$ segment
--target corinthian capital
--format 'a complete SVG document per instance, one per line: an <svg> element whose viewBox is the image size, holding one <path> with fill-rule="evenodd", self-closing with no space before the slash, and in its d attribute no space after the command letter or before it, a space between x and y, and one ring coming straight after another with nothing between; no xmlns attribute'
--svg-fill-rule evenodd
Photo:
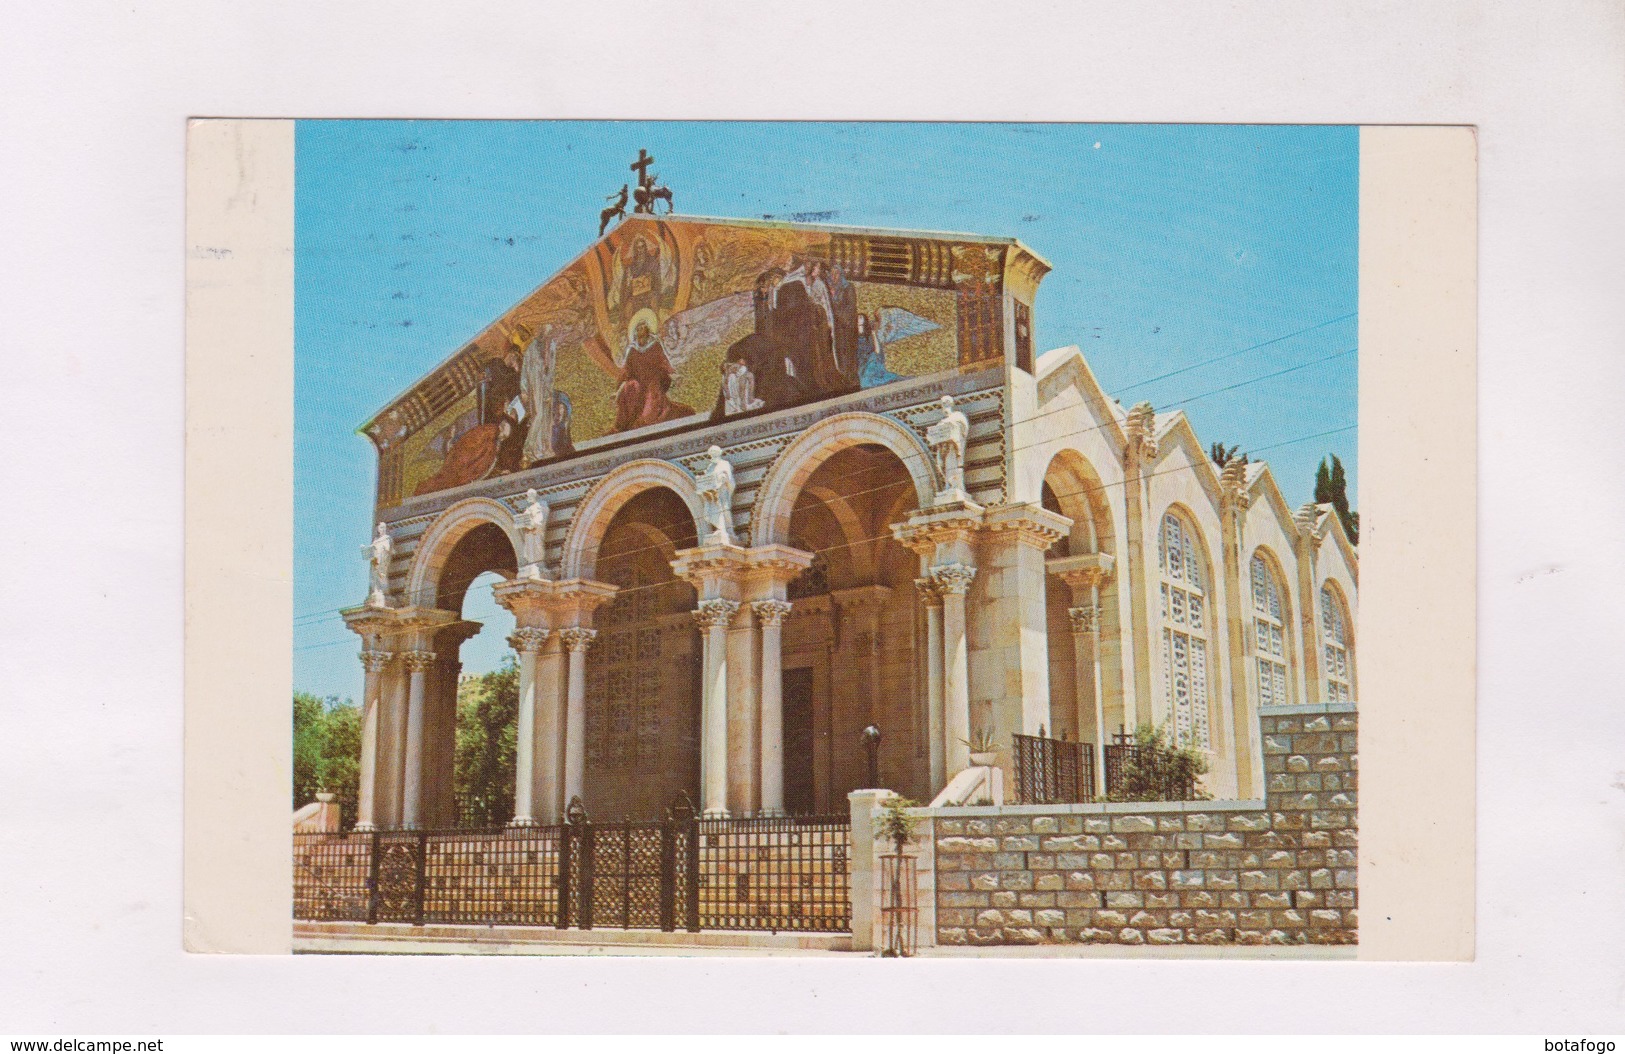
<svg viewBox="0 0 1625 1054"><path fill-rule="evenodd" d="M692 617L701 628L708 629L728 625L741 606L738 602L718 598L701 602L692 613Z"/></svg>
<svg viewBox="0 0 1625 1054"><path fill-rule="evenodd" d="M569 627L558 631L560 641L569 652L574 653L585 652L598 635L598 631L583 627Z"/></svg>
<svg viewBox="0 0 1625 1054"><path fill-rule="evenodd" d="M367 673L379 673L383 671L394 657L394 653L386 651L374 650L365 650L359 653L359 657Z"/></svg>
<svg viewBox="0 0 1625 1054"><path fill-rule="evenodd" d="M517 652L535 652L541 650L550 634L547 630L527 627L517 629L507 639L510 646Z"/></svg>
<svg viewBox="0 0 1625 1054"><path fill-rule="evenodd" d="M1068 613L1074 633L1078 634L1091 633L1096 630L1099 624L1100 609L1094 606L1068 607Z"/></svg>
<svg viewBox="0 0 1625 1054"><path fill-rule="evenodd" d="M789 615L793 605L789 601L769 599L755 602L751 606L754 613L764 626L780 626Z"/></svg>
<svg viewBox="0 0 1625 1054"><path fill-rule="evenodd" d="M436 653L428 650L413 650L402 653L401 657L411 672L417 673L427 671L433 664L436 659Z"/></svg>
<svg viewBox="0 0 1625 1054"><path fill-rule="evenodd" d="M952 563L935 566L929 569L929 573L938 590L945 595L953 594L962 595L967 593L976 574L976 568L960 563Z"/></svg>

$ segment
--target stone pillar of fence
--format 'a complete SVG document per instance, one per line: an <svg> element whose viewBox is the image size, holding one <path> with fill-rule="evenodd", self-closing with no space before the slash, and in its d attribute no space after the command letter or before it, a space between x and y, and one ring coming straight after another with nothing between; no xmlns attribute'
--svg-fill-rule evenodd
<svg viewBox="0 0 1625 1054"><path fill-rule="evenodd" d="M852 844L850 853L851 871L849 886L851 905L852 946L854 951L872 951L879 947L881 939L881 877L879 857L883 850L876 837L881 810L886 801L897 796L894 791L883 789L860 789L849 793Z"/></svg>

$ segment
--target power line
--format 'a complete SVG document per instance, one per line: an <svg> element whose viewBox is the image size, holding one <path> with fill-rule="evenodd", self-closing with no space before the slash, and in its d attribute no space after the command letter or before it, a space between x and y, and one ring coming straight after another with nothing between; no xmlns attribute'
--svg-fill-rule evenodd
<svg viewBox="0 0 1625 1054"><path fill-rule="evenodd" d="M1275 378L1352 354L1359 349L1355 346L1324 357L1190 396L1165 404L1157 409L1158 413L1191 404L1204 398ZM1167 373L1134 383L1119 391L1126 391L1253 351L1356 317L1356 313L1349 313L1266 341ZM322 623L351 605L295 615L293 621L295 626ZM1034 422L1052 414L1074 408L1069 405L1054 408L1011 422L1011 430ZM1098 425L1068 433L1068 437L1082 435L1117 425L1113 418ZM896 455L902 460L917 459L923 457L918 451ZM1012 446L1011 453L1036 445L1036 441ZM844 497L858 497L887 487L881 487L868 491L852 492Z"/></svg>
<svg viewBox="0 0 1625 1054"><path fill-rule="evenodd" d="M1246 456L1357 429L1357 423L1350 424L1253 448L1244 452ZM811 550L815 553L827 553L855 547L862 544L891 539L894 535L887 533L855 539ZM1062 492L1054 492L1057 500L1097 493L1111 487L1126 486L1128 479ZM614 595L616 599L648 589L665 588L677 579L622 588ZM295 647L295 652L354 643L356 639L349 637ZM1183 471L1194 471L1194 466L1178 466L1143 474L1137 478L1142 480ZM906 481L898 481L886 487L857 492L842 497L855 497L878 490L907 486ZM628 556L662 546L641 546L622 552L617 556ZM494 582L484 588L494 588ZM473 579L467 585L473 586Z"/></svg>

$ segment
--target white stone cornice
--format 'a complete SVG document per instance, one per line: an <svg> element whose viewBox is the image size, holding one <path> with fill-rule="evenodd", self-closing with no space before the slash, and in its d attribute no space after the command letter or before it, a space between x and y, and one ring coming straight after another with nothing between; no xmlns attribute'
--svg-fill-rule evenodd
<svg viewBox="0 0 1625 1054"><path fill-rule="evenodd" d="M1105 584L1112 576L1115 564L1114 558L1109 553L1097 552L1067 557L1050 558L1046 562L1046 572L1069 585L1087 587Z"/></svg>
<svg viewBox="0 0 1625 1054"><path fill-rule="evenodd" d="M923 509L914 513L904 522L891 524L892 535L901 544L915 552L929 557L934 554L938 545L957 542L968 543L985 522L986 508L968 500Z"/></svg>
<svg viewBox="0 0 1625 1054"><path fill-rule="evenodd" d="M995 534L1009 534L1018 542L1043 551L1048 550L1055 542L1068 535L1073 525L1073 519L1031 503L997 505L986 510L982 530Z"/></svg>

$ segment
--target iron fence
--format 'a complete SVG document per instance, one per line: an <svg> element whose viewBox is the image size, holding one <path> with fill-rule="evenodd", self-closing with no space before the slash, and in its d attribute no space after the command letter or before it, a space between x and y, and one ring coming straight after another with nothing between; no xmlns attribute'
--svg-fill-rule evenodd
<svg viewBox="0 0 1625 1054"><path fill-rule="evenodd" d="M1044 737L1041 727L1039 736L1013 734L1014 771L1015 775L1014 804L1056 804L1095 801L1094 749L1092 744Z"/></svg>
<svg viewBox="0 0 1625 1054"><path fill-rule="evenodd" d="M1104 747L1107 798L1119 801L1187 801L1195 798L1194 780L1180 775L1169 762L1171 752L1148 745L1136 743L1131 735L1121 732L1113 735L1114 742Z"/></svg>
<svg viewBox="0 0 1625 1054"><path fill-rule="evenodd" d="M698 866L695 873L702 929L839 932L850 930L849 848L851 833L850 816L798 816L700 821L698 828Z"/></svg>
<svg viewBox="0 0 1625 1054"><path fill-rule="evenodd" d="M843 932L850 929L849 862L850 822L847 817L781 817L754 819L700 819L688 808L674 808L662 821L593 823L577 808L566 824L473 831L460 830L303 833L294 835L294 917L309 920L577 927Z"/></svg>

